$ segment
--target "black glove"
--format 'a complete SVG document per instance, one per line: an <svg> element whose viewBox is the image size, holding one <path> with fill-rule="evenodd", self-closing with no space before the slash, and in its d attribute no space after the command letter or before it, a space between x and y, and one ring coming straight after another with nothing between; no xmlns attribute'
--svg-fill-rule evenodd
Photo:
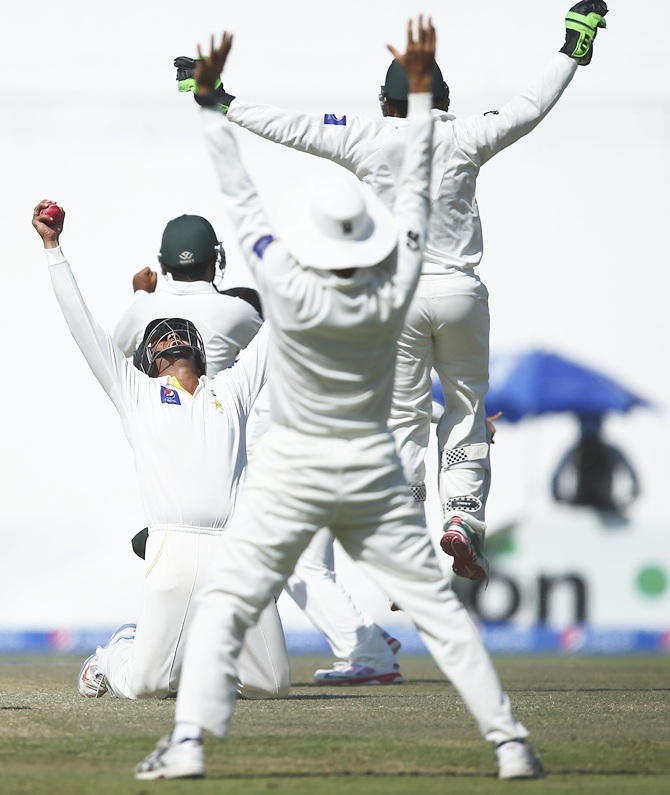
<svg viewBox="0 0 670 795"><path fill-rule="evenodd" d="M179 56L174 61L174 65L177 69L177 78L179 91L188 91L192 90L190 83L185 82L194 77L196 60L186 56Z"/></svg>
<svg viewBox="0 0 670 795"><path fill-rule="evenodd" d="M223 112L227 112L229 105L235 97L226 92L219 78L215 87L212 91L205 95L196 95L196 82L194 77L196 60L186 56L179 56L174 61L174 65L177 70L177 74L176 78L179 92L191 92L195 95L196 102L202 106L209 107L215 107L218 105Z"/></svg>
<svg viewBox="0 0 670 795"><path fill-rule="evenodd" d="M597 29L607 27L604 18L608 11L607 4L602 0L585 0L573 6L568 12L565 19L566 33L565 43L560 52L564 53L577 60L580 65L588 65L591 61L593 49L593 43L596 37Z"/></svg>

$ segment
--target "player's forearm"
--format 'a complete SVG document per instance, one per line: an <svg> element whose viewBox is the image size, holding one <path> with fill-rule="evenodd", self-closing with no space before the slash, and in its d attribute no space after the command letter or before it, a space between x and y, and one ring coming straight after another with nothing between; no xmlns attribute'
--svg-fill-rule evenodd
<svg viewBox="0 0 670 795"><path fill-rule="evenodd" d="M557 53L547 65L538 79L533 82L529 87L515 96L498 111L467 119L464 123L468 136L472 138L481 152L483 162L533 130L554 107L573 78L578 66L575 60L561 53ZM460 127L457 121L456 130Z"/></svg>
<svg viewBox="0 0 670 795"><path fill-rule="evenodd" d="M431 94L410 94L408 106L408 124L403 162L394 209L399 231L397 282L412 293L420 274L426 237L430 205L430 182L433 148L432 143L434 124L431 112L432 98Z"/></svg>
<svg viewBox="0 0 670 795"><path fill-rule="evenodd" d="M256 263L255 248L259 240L272 235L272 230L254 186L240 158L238 148L228 122L224 116L214 110L205 109L201 112L204 136L218 174L221 190L234 225L243 252L252 269Z"/></svg>

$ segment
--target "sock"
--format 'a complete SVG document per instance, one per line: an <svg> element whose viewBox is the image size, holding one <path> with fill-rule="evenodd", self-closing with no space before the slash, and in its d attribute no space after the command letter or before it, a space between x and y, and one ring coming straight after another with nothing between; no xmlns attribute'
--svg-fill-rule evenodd
<svg viewBox="0 0 670 795"><path fill-rule="evenodd" d="M202 741L203 729L196 724L184 722L180 722L176 724L171 736L171 741L176 744L186 740L191 740Z"/></svg>

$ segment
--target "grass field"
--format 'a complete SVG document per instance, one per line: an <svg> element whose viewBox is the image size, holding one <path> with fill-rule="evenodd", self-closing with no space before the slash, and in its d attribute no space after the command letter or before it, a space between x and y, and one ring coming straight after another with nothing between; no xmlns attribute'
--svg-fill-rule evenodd
<svg viewBox="0 0 670 795"><path fill-rule="evenodd" d="M292 658L294 687L288 700L269 702L239 702L230 741L206 740L208 778L201 781L135 782L132 769L172 724L174 701L129 702L108 697L90 701L78 695L75 685L81 659L68 657L0 657L0 794L5 795L141 795L232 794L339 795L415 795L489 793L641 793L652 795L670 793L670 661L667 657L571 658L567 657L499 658L495 661L518 717L527 725L549 776L542 781L498 782L493 752L482 739L454 689L447 684L430 658L401 656L406 685L384 687L328 688L314 686L311 673L326 660L299 656Z"/></svg>

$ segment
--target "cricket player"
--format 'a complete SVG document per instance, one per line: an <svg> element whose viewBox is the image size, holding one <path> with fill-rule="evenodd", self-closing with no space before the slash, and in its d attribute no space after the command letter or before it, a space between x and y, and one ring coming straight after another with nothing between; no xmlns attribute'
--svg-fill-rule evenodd
<svg viewBox="0 0 670 795"><path fill-rule="evenodd" d="M205 771L202 736L205 729L222 738L227 737L235 703L236 662L247 628L252 626L274 592L281 587L315 532L327 526L351 556L414 621L435 660L461 694L485 737L497 747L500 777L538 777L542 767L525 739L527 731L513 716L508 698L467 613L442 576L420 506L411 499L388 424L397 338L419 277L427 229L433 128L430 89L436 30L419 16L416 37L410 22L405 56L389 48L408 71L410 92L404 159L393 214L368 189L342 174L321 181L314 193L290 203L288 219L277 237L238 155L235 139L212 91L232 45L232 35L225 33L219 48L197 63L196 81L206 139L215 162L226 203L255 276L273 332L270 342L272 426L261 440L230 530L221 536L211 582L203 589L187 646L184 671L177 700L175 728L136 769L137 779L201 777ZM213 667L224 674L214 680L208 673Z"/></svg>
<svg viewBox="0 0 670 795"><path fill-rule="evenodd" d="M169 277L162 290L156 290L157 274L147 268L135 275L133 283L136 288L135 299L116 327L114 340L127 356L133 355L142 342L147 323L156 317L177 316L191 321L202 335L206 357L208 375L213 378L219 371L232 365L241 348L246 348L263 323L258 292L249 288L236 288L226 293L219 293L214 282L225 266L225 252L211 224L202 216L182 215L167 223L162 236L159 258L161 270ZM395 653L400 647L400 642L381 629L370 616L358 609L335 575L332 536L326 528L313 539L284 588L317 629L324 634L337 660L331 668L318 669L313 676L318 684L344 686L378 684L400 684L404 682ZM267 387L263 387L255 403L247 430L247 446L264 431L269 413ZM133 547L140 556L145 558L146 528L133 538ZM230 293L240 294L245 299L233 297ZM128 633L128 626L121 633Z"/></svg>
<svg viewBox="0 0 670 795"><path fill-rule="evenodd" d="M157 291L158 274L147 267L139 271L133 278L134 300L120 319L113 333L114 341L128 357L132 356L140 343L147 325L153 318L177 316L192 320L204 340L207 357L207 375L211 378L232 364L240 350L246 348L261 326L263 320L257 293L250 288L237 288L220 292L215 281L223 275L226 263L225 251L209 221L201 216L185 214L169 221L164 230L158 257L161 271L166 280Z"/></svg>
<svg viewBox="0 0 670 795"><path fill-rule="evenodd" d="M486 504L490 486L490 441L486 425L485 402L489 380L489 325L488 291L475 272L483 256L482 230L475 192L479 171L491 158L533 130L556 104L580 66L590 63L597 29L605 26L606 3L601 0L585 0L572 7L565 18L566 41L536 81L498 110L459 119L449 113L449 89L438 66L434 66L431 85L434 128L434 149L431 186L431 217L421 279L399 340L396 375L390 421L413 497L425 501L425 455L429 440L431 413L431 369L436 369L444 392L445 410L438 425L439 479L443 532L440 542L443 551L453 557L453 573L472 580L487 580L490 567L484 553ZM408 129L407 112L408 82L403 66L395 61L389 66L380 97L384 119L376 120L345 114L295 112L248 102L227 93L219 84L217 94L228 120L267 139L339 163L371 187L389 209L393 207L398 190L403 148ZM176 60L180 90L191 90L193 61L182 56Z"/></svg>
<svg viewBox="0 0 670 795"><path fill-rule="evenodd" d="M99 697L107 693L131 699L175 694L179 684L185 639L193 614L193 595L207 579L218 542L233 515L247 460L245 429L254 401L267 379L267 330L262 328L235 365L210 380L206 375L206 358L203 340L192 322L179 318L157 319L149 323L133 365L89 313L59 243L64 221L53 222L43 212L52 202L42 201L34 209L32 223L42 239L55 293L72 334L92 370L119 413L127 439L133 448L149 536L147 542L144 602L138 625L123 625L109 640L84 662L77 685L83 696ZM290 687L290 666L281 622L273 599L267 599L247 637L239 659L239 693L248 698L286 697Z"/></svg>

